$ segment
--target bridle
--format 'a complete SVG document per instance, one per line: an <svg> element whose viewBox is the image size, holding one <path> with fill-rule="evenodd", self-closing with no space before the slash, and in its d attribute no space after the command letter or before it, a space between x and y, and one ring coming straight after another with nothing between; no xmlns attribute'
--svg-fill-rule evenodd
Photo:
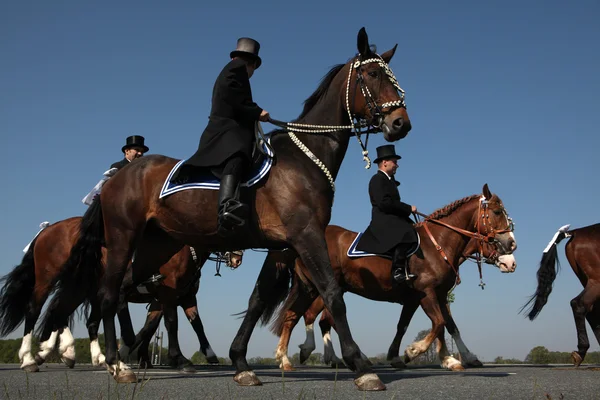
<svg viewBox="0 0 600 400"><path fill-rule="evenodd" d="M361 55L357 55L350 64L346 85L345 98L346 110L351 124L339 126L327 125L316 125L293 122L286 122L270 119L269 122L286 130L291 139L325 174L333 191L335 192L335 186L332 175L327 168L299 139L294 132L317 134L330 133L345 130L353 130L362 150L363 159L366 163L365 169L371 168L371 161L367 149L369 134L381 131L385 116L399 108L406 108L405 99L405 92L400 86L390 67L379 55L375 53L375 57L363 60ZM384 71L387 78L391 81L398 93L400 98L396 100L379 104L372 94L367 85L362 74L362 66L372 63L377 63ZM351 111L356 101L356 94L360 88L371 118L357 118ZM350 100L350 90L353 71L356 71L356 81L352 97L352 107ZM364 144L361 138L362 133L367 134ZM358 122L353 123L354 119ZM362 132L363 127L366 131Z"/></svg>
<svg viewBox="0 0 600 400"><path fill-rule="evenodd" d="M477 263L480 276L480 282L479 286L484 289L485 284L482 279L482 262L490 264L495 264L500 255L507 255L512 254L512 250L507 250L497 237L499 235L512 232L514 231L514 224L503 206L502 211L507 221L507 228L503 229L496 229L492 226L489 214L489 201L483 196L479 199L478 216L475 225L475 232L470 231L450 225L443 221L429 218L428 216L417 211L414 215L423 217L422 225L436 249L445 261L452 269L455 273L456 277L456 285L460 284L461 282L457 267L453 265L441 246L437 242L431 232L427 224L428 222L437 224L450 229L464 236L472 238L478 242L478 250L474 256L470 255L463 255L464 258L472 259ZM483 248L486 244L494 247L489 257L483 257L484 249Z"/></svg>

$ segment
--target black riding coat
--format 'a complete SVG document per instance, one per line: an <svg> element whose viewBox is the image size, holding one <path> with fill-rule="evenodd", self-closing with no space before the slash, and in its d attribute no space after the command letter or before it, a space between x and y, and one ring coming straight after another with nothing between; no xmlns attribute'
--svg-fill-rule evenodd
<svg viewBox="0 0 600 400"><path fill-rule="evenodd" d="M208 124L201 137L198 149L194 155L183 164L201 167L212 167L217 166L234 154L240 152L251 162L253 148L255 141L255 124L263 110L253 102L249 79L244 61L240 59L234 59L225 66L219 75L214 85L212 99L212 106Z"/></svg>
<svg viewBox="0 0 600 400"><path fill-rule="evenodd" d="M378 254L383 254L389 252L399 244L415 245L418 241L417 234L410 217L412 210L410 205L401 201L400 193L397 188L399 184L393 177L389 179L384 172L378 171L371 179L369 185L369 194L372 207L372 217L370 225L363 234L356 249Z"/></svg>
<svg viewBox="0 0 600 400"><path fill-rule="evenodd" d="M110 166L111 170L112 168L116 168L120 169L129 164L131 162L125 158L122 160L114 163Z"/></svg>

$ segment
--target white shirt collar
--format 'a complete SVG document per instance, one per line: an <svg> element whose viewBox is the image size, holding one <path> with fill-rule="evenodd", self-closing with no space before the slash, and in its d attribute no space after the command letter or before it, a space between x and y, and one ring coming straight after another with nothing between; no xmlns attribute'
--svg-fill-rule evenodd
<svg viewBox="0 0 600 400"><path fill-rule="evenodd" d="M386 171L380 170L379 171L383 173L384 173L389 180L392 180L392 177L385 172Z"/></svg>

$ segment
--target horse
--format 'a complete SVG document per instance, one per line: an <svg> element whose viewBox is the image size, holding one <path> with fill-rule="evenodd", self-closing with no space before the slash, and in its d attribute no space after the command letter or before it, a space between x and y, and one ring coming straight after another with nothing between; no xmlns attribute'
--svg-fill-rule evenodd
<svg viewBox="0 0 600 400"><path fill-rule="evenodd" d="M28 372L37 372L49 354L54 351L57 340L59 341L58 352L63 362L72 369L75 364L75 353L74 340L67 321L52 333L49 340L41 342L39 351L34 357L31 352L31 346L34 328L44 304L54 288L55 282L76 240L82 217L72 217L44 227L33 240L28 247L21 263L1 280L4 284L0 292L0 335L5 336L14 331L21 323L25 322L24 335L19 352L22 369ZM184 305L186 314L198 336L203 353L213 362L218 362L204 333L195 302L195 295L198 289L198 281L191 287L181 288L181 279L182 275L187 287L191 275L199 274L201 266L196 256L191 253L191 248L187 247L180 252L161 270L165 278L154 295L129 294L128 301L151 303L152 310L162 310L163 305L156 298L166 303L165 313L173 314L173 299L181 298L180 304ZM97 317L88 319L87 324L93 365L100 365L105 357L101 354L97 334L99 322ZM119 317L124 344L123 351L137 343L126 303L119 312ZM241 263L241 253L230 253L225 256L227 264L237 268ZM182 354L176 352L179 348L176 335L176 324L173 346L169 348L172 359L181 360ZM142 355L142 360L148 364L147 350L142 347L138 353ZM202 264L208 256L202 253L201 260ZM159 314L153 313L152 318L158 318ZM192 363L187 362L179 363L185 366Z"/></svg>
<svg viewBox="0 0 600 400"><path fill-rule="evenodd" d="M600 224L595 224L576 229L569 230L570 225L565 225L558 230L543 252L537 273L537 287L535 292L521 310L521 313L528 305L527 317L532 321L539 315L551 294L555 278L560 267L557 246L564 238L570 238L565 247L565 253L570 266L584 288L582 292L570 301L577 332L578 350L571 353L572 361L576 367L581 365L590 346L585 324L586 319L600 344L600 253L598 249L600 245Z"/></svg>
<svg viewBox="0 0 600 400"><path fill-rule="evenodd" d="M461 263L474 254L478 253L505 273L514 272L517 266L513 253L517 247L513 232L512 224L501 200L496 194L492 194L486 184L483 188L483 195L474 195L457 201L433 213L416 226L421 239L420 252L410 258L410 270L418 276L412 285L399 287L393 286L390 276L391 259L371 255L357 258L348 256L348 252L357 237L357 233L332 224L327 228L326 233L329 255L336 279L344 292L350 292L372 300L404 304L397 328L397 332L387 354L387 359L393 367L400 368L427 350L435 338L438 342L438 354L443 367L452 370L464 370L462 364L448 353L443 335L445 326L453 337L466 364L476 366L482 365L465 345L451 315L447 300L448 294L459 281L458 271ZM302 363L314 349L313 322L325 306L323 300L312 287L310 273L292 252L284 262L295 263L296 278L287 299L280 309L270 330L281 338L275 353L283 370L294 370L287 356L291 331L303 314L308 338L301 348L300 358ZM419 304L432 322L432 329L423 342L411 344L406 350L404 363L399 356L399 345ZM326 310L321 321L325 351L325 363L342 364L333 351L329 332L332 322ZM265 262L272 262L268 257Z"/></svg>
<svg viewBox="0 0 600 400"><path fill-rule="evenodd" d="M334 279L328 257L324 231L330 220L335 186L334 182L346 152L353 128L361 144L359 128L367 124L367 131L383 132L385 140L392 142L404 138L411 128L402 90L389 66L398 45L380 55L375 53L369 42L366 30L362 27L357 36L358 54L349 61L332 68L312 95L305 101L303 111L294 122L281 124L285 128L271 133L268 143L275 154L272 166L267 175L253 185L241 188L241 196L247 199L250 210L249 222L236 236L224 238L217 234L217 207L218 194L216 190L182 190L160 198L161 189L179 160L160 155L146 156L124 167L105 184L99 197L86 212L79 239L64 271L64 280L56 294L84 298L89 293L98 293L105 334L107 371L119 382L136 382L135 373L119 364L114 317L118 307L119 293L129 260L146 230L163 232L161 241L138 252L143 261L133 267L133 273L138 280L146 279L185 244L207 252L253 248L280 249L290 247L295 249L312 275L318 290L335 319L346 363L355 371L355 383L360 390L384 390L385 386L360 355L360 349L353 339L345 315L346 309L340 289ZM246 356L249 338L260 315L247 313L238 333L231 346L229 355L236 370L234 381L241 385L261 385L260 381L247 363ZM250 302L276 301L288 291L288 271L272 271L263 275L262 287L255 287ZM54 311L49 309L49 324L42 337L47 338L51 332L53 318L62 319L70 310ZM102 240L107 244L107 262L105 267L99 261ZM281 284L266 281L267 277L278 279ZM272 292L277 287L282 293Z"/></svg>

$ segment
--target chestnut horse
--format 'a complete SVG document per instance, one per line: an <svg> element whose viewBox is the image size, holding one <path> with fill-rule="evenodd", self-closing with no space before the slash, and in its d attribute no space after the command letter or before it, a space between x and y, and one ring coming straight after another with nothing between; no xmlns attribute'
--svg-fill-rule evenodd
<svg viewBox="0 0 600 400"><path fill-rule="evenodd" d="M275 160L267 176L254 186L241 188L241 195L250 206L250 220L238 235L224 239L217 234L218 190L185 190L160 198L161 189L178 160L160 155L146 156L124 167L105 184L99 198L86 212L80 238L70 258L57 294L84 298L88 293L97 292L100 303L106 342L106 368L118 382L137 382L135 373L119 362L114 318L118 307L120 287L130 259L142 236L149 230L162 232L161 241L138 251L142 262L132 267L135 280L145 280L185 244L206 252L253 248L279 249L291 247L298 253L335 320L346 364L356 372L355 384L362 390L384 390L385 386L362 358L359 347L353 340L346 317L346 309L341 290L334 278L328 256L324 231L330 220L335 186L334 182L346 152L355 120L364 121L376 131L382 131L387 141L396 141L406 136L411 128L404 101L404 94L388 65L395 52L396 47L380 55L373 52L364 28L358 32L357 43L358 54L348 62L334 67L324 78L314 94L309 97L299 118L270 136L270 145L275 153ZM236 369L234 380L241 385L261 385L260 381L248 365L246 358L247 345L260 313L247 313L230 350L230 358ZM260 287L255 287L250 301L276 301L289 290L288 283L279 285L265 279ZM106 268L99 261L102 240L107 246ZM69 310L54 311L49 308L50 318L61 320ZM270 277L283 280L286 272L271 271ZM51 322L43 332L42 339L48 338L53 328ZM98 289L90 286L100 275L101 279ZM273 293L275 286L283 293Z"/></svg>
<svg viewBox="0 0 600 400"><path fill-rule="evenodd" d="M51 224L41 231L30 244L22 261L13 271L2 278L4 284L0 292L0 335L4 336L15 330L25 320L24 335L18 357L22 363L21 368L29 372L38 372L38 368L55 348L56 341L59 340L58 352L63 362L72 369L75 363L74 340L66 321L52 333L49 340L40 343L40 350L35 357L31 354L31 345L34 328L44 303L52 291L63 266L77 238L82 217L74 217ZM152 293L144 295L137 293L127 293L127 301L145 303L152 302L151 308L161 312L152 314L153 320L161 316L164 308L165 315L169 315L169 354L173 363L182 368L188 367L192 364L181 354L177 339L176 303L182 306L198 336L201 350L207 357L209 361L218 362L210 347L198 315L195 296L198 289L200 268L208 257L205 253L198 256L192 254L189 247L185 247L160 269L165 278ZM99 319L94 311L87 321L93 366L103 363L104 357L101 353L97 338ZM119 312L122 336L125 344L121 349L126 352L128 346L134 346L136 340L126 302ZM241 264L241 255L231 253L226 256L228 265L236 267ZM142 347L139 352L144 363L148 363L147 350ZM71 307L72 300L65 297ZM147 338L148 345L153 330ZM196 282L192 279L195 274L197 277Z"/></svg>
<svg viewBox="0 0 600 400"><path fill-rule="evenodd" d="M577 367L582 363L590 346L585 324L586 319L600 345L600 224L595 224L568 231L569 225L561 227L550 242L544 251L537 274L538 285L535 293L525 305L522 310L531 304L527 315L530 320L534 320L539 314L546 303L551 292L559 267L557 246L564 238L570 238L565 247L565 253L570 266L584 288L584 290L570 302L575 321L578 343L578 350L571 353L572 361Z"/></svg>
<svg viewBox="0 0 600 400"><path fill-rule="evenodd" d="M465 345L451 315L447 299L448 293L457 283L459 265L467 258L476 253L488 258L504 272L514 272L516 263L512 253L516 248L511 221L499 197L491 193L486 184L483 188L483 195L474 195L455 202L433 213L416 226L421 240L421 251L410 258L410 270L418 276L410 286L393 287L390 276L391 260L374 256L351 258L346 253L358 234L335 225L327 227L326 236L330 258L336 279L344 292L350 292L374 300L403 304L396 335L388 351L387 359L394 367L403 367L404 363L399 356L399 346L414 313L420 305L432 322L432 330L422 342L410 344L405 353L405 362L410 361L427 350L434 339L437 339L439 356L443 367L453 370L463 370L462 364L448 353L444 338L445 326L456 342L464 361L468 364L477 365L481 364ZM292 329L304 313L307 335L311 335L313 319L324 309L324 303L308 282L311 276L299 259L295 261L296 280L272 327L272 331L281 338L276 351L276 358L281 361L280 367L289 370L292 366L287 356L287 351ZM323 322L326 361L340 362L334 358L327 323ZM305 360L314 348L314 340L309 336L301 352L301 360Z"/></svg>

